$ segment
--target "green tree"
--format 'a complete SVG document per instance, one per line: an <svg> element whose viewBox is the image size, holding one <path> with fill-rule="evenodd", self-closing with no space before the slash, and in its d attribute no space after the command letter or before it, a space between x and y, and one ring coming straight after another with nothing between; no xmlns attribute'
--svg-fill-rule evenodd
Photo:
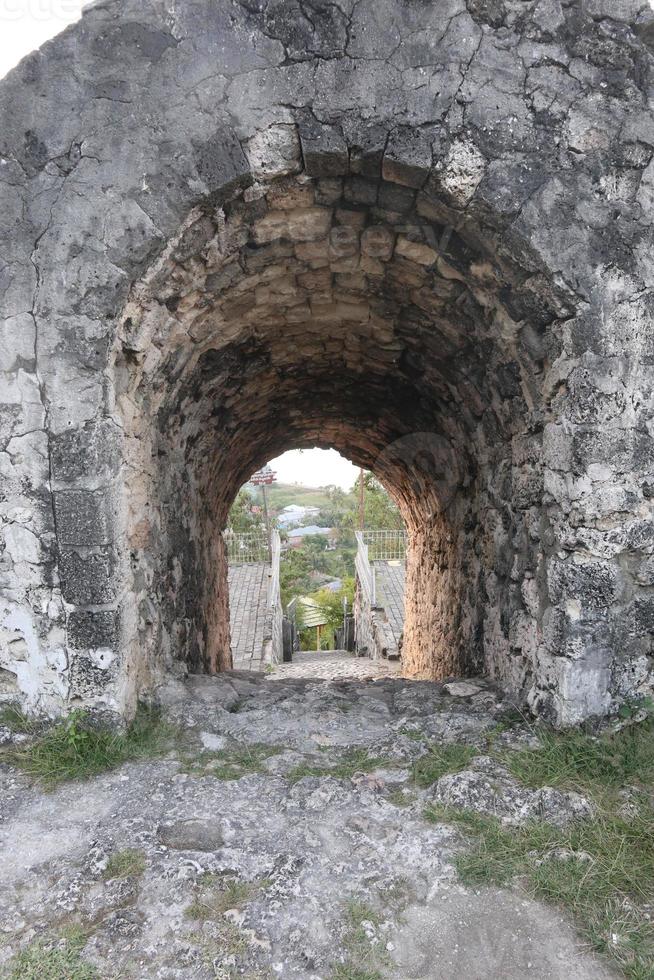
<svg viewBox="0 0 654 980"><path fill-rule="evenodd" d="M284 609L293 598L305 595L312 589L310 574L313 568L310 556L302 549L290 549L283 554L280 564L280 585L282 604Z"/></svg>
<svg viewBox="0 0 654 980"><path fill-rule="evenodd" d="M304 540L301 549L307 557L311 564L312 569L319 572L327 573L329 569L329 556L327 552L327 548L329 544L328 538L323 535L317 534L308 536Z"/></svg>
<svg viewBox="0 0 654 980"><path fill-rule="evenodd" d="M364 472L364 525L366 530L400 530L404 528L404 523L399 509L383 486L372 473ZM358 528L359 516L359 490L361 476L356 481L350 497L352 504L344 513L342 522L339 526L344 530Z"/></svg>
<svg viewBox="0 0 654 980"><path fill-rule="evenodd" d="M255 504L252 494L245 488L241 488L238 493L230 509L228 517L227 526L236 533L245 533L255 531L260 529L262 525L261 515L253 512L252 508Z"/></svg>
<svg viewBox="0 0 654 980"><path fill-rule="evenodd" d="M343 624L343 600L347 598L348 608L351 612L354 596L355 582L354 578L345 578L342 582L341 588L337 591L323 588L312 594L311 598L315 600L319 608L328 619L326 629L331 630L332 633Z"/></svg>

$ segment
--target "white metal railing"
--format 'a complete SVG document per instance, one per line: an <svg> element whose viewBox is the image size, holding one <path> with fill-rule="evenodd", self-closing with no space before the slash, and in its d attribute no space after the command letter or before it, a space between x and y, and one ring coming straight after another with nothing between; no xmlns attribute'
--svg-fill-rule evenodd
<svg viewBox="0 0 654 980"><path fill-rule="evenodd" d="M369 555L369 549L362 535L366 532L356 531L357 551L355 559L355 568L357 577L361 587L365 593L370 606L376 606L376 586L374 569L370 562Z"/></svg>
<svg viewBox="0 0 654 980"><path fill-rule="evenodd" d="M281 605L280 592L280 565L281 545L280 536L277 530L274 530L271 535L271 545L270 549L271 569L269 579L268 604L270 608Z"/></svg>
<svg viewBox="0 0 654 980"><path fill-rule="evenodd" d="M367 547L367 557L369 561L406 560L407 532L403 530L385 530L365 530L356 533L358 538L361 534L362 541Z"/></svg>
<svg viewBox="0 0 654 980"><path fill-rule="evenodd" d="M223 533L223 538L226 546L228 562L232 564L257 563L268 563L271 557L268 539L265 531L237 533L227 529Z"/></svg>
<svg viewBox="0 0 654 980"><path fill-rule="evenodd" d="M280 567L281 545L279 533L275 530L271 533L270 546L270 561L264 643L264 660L269 663L277 663L283 659L283 612L281 604L280 585Z"/></svg>

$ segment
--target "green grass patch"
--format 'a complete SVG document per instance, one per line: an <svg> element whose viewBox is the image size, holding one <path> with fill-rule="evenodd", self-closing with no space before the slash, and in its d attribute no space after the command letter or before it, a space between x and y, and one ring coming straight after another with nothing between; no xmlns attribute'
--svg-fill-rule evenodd
<svg viewBox="0 0 654 980"><path fill-rule="evenodd" d="M415 784L422 788L426 788L432 785L444 775L461 771L466 768L478 752L474 747L460 744L431 744L427 752L412 765L412 773Z"/></svg>
<svg viewBox="0 0 654 980"><path fill-rule="evenodd" d="M540 743L538 748L507 751L504 760L515 777L527 785L534 787L546 785L569 788L599 794L627 785L651 786L654 781L654 718L649 718L642 723L633 725L615 734L607 733L594 737L577 730L560 733L541 729L537 731Z"/></svg>
<svg viewBox="0 0 654 980"><path fill-rule="evenodd" d="M253 743L226 748L209 753L202 754L198 763L200 767L204 766L205 772L222 780L237 780L247 775L258 774L266 772L264 764L266 760L284 751L281 746Z"/></svg>
<svg viewBox="0 0 654 980"><path fill-rule="evenodd" d="M72 931L66 938L35 941L15 956L8 965L8 980L100 980L100 975L94 966L82 958L81 951L86 942L86 934L82 929Z"/></svg>
<svg viewBox="0 0 654 980"><path fill-rule="evenodd" d="M410 806L414 802L416 797L413 793L407 792L400 788L392 790L386 795L387 801L396 807L403 808Z"/></svg>
<svg viewBox="0 0 654 980"><path fill-rule="evenodd" d="M37 723L25 714L19 705L11 703L0 706L0 726L8 728L14 733L19 734L30 734L36 729Z"/></svg>
<svg viewBox="0 0 654 980"><path fill-rule="evenodd" d="M372 945L365 924L370 922L374 928L380 924L381 919L377 911L367 903L353 898L346 905L344 915L346 929L343 941L343 945L348 954L348 959L343 963L334 965L330 980L382 980L382 975L379 971L380 960L385 958L377 948Z"/></svg>
<svg viewBox="0 0 654 980"><path fill-rule="evenodd" d="M304 777L331 777L339 779L346 779L351 778L357 773L369 773L380 767L395 765L394 761L371 755L367 749L350 749L343 753L337 762L332 764L316 765L309 763L301 763L292 770L287 777L293 784Z"/></svg>
<svg viewBox="0 0 654 980"><path fill-rule="evenodd" d="M217 921L229 910L242 908L258 894L264 886L264 882L251 882L234 879L227 879L216 876L211 880L203 876L199 892L195 900L186 910L185 914L190 918L202 921L212 920Z"/></svg>
<svg viewBox="0 0 654 980"><path fill-rule="evenodd" d="M113 853L110 857L106 868L103 874L104 879L124 878L142 875L146 867L146 860L143 852L136 849L129 848Z"/></svg>
<svg viewBox="0 0 654 980"><path fill-rule="evenodd" d="M333 969L332 976L332 980L382 980L382 976L380 972L376 970L372 970L362 967L350 962L338 965Z"/></svg>
<svg viewBox="0 0 654 980"><path fill-rule="evenodd" d="M405 726L399 730L398 734L402 735L415 742L422 743L427 741L427 737L420 729Z"/></svg>
<svg viewBox="0 0 654 980"><path fill-rule="evenodd" d="M51 788L67 780L86 779L119 766L124 762L160 756L170 748L174 729L163 720L157 711L141 706L133 722L125 732L103 727L95 727L85 712L76 710L65 719L47 730L28 746L8 749L1 754L3 758Z"/></svg>
<svg viewBox="0 0 654 980"><path fill-rule="evenodd" d="M206 935L200 932L190 934L189 939L203 951L207 965L212 966L217 956L230 956L237 957L246 954L249 949L248 939L235 924L226 919L222 919L214 929L217 935ZM243 975L234 971L234 977Z"/></svg>
<svg viewBox="0 0 654 980"><path fill-rule="evenodd" d="M627 817L602 809L595 819L577 822L562 830L539 821L519 828L505 828L497 819L470 812L428 806L423 815L432 822L455 824L472 838L472 848L457 857L456 866L464 884L503 886L518 877L532 895L569 910L574 916L580 929L595 949L611 956L631 980L654 977L654 931L648 910L654 902L654 812L650 803L642 799Z"/></svg>
<svg viewBox="0 0 654 980"><path fill-rule="evenodd" d="M508 749L497 754L517 779L535 789L545 785L574 790L594 800L596 817L574 823L562 829L538 821L518 828L505 827L497 819L475 813L431 806L423 812L428 821L456 824L471 840L471 848L458 856L456 863L461 878L465 884L502 886L518 879L532 895L569 911L593 948L611 957L630 980L654 979L654 928L652 922L654 893L654 721L651 716L620 731L593 735L577 730L562 733L536 728L539 743L536 748Z"/></svg>

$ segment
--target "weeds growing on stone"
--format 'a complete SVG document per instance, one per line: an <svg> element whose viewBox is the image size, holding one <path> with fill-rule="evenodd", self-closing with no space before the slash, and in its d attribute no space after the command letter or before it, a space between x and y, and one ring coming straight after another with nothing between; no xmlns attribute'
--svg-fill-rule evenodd
<svg viewBox="0 0 654 980"><path fill-rule="evenodd" d="M194 776L207 776L211 775L223 780L236 780L247 775L267 772L264 764L267 759L284 751L284 747L262 743L252 743L231 746L217 750L206 750L193 754L184 754L181 759L182 770Z"/></svg>
<svg viewBox="0 0 654 980"><path fill-rule="evenodd" d="M334 965L331 980L382 980L378 967L381 959L379 952L371 942L370 930L380 925L380 916L371 906L364 902L354 899L347 903L344 914L346 929L343 941L343 945L348 954L348 959L343 963Z"/></svg>
<svg viewBox="0 0 654 980"><path fill-rule="evenodd" d="M47 730L28 746L3 751L4 759L50 787L70 779L86 779L130 761L162 755L169 747L174 729L163 720L157 711L141 706L130 728L123 732L104 727L94 727L86 712L75 710L65 719Z"/></svg>
<svg viewBox="0 0 654 980"><path fill-rule="evenodd" d="M247 953L249 946L247 938L235 924L226 919L222 919L214 925L212 934L193 933L188 937L193 943L201 948L204 953L208 965L213 965L214 960L219 956L236 957Z"/></svg>
<svg viewBox="0 0 654 980"><path fill-rule="evenodd" d="M416 761L412 767L413 780L421 788L429 787L444 775L458 772L466 768L474 756L478 754L477 750L471 746L460 744L431 744L427 752Z"/></svg>
<svg viewBox="0 0 654 980"><path fill-rule="evenodd" d="M8 728L14 733L19 734L30 734L35 730L36 724L34 720L28 717L18 705L10 703L0 707L0 726Z"/></svg>
<svg viewBox="0 0 654 980"><path fill-rule="evenodd" d="M382 980L381 974L376 970L369 970L358 966L347 961L346 963L337 965L332 972L332 980Z"/></svg>
<svg viewBox="0 0 654 980"><path fill-rule="evenodd" d="M339 779L346 779L351 778L357 773L368 773L386 765L393 764L390 760L373 756L365 749L350 749L343 753L337 762L331 765L313 765L309 763L301 763L290 772L287 778L293 783L305 777L331 777Z"/></svg>
<svg viewBox="0 0 654 980"><path fill-rule="evenodd" d="M100 975L93 965L83 959L81 951L86 941L86 934L79 930L62 939L42 940L33 942L14 957L9 966L8 980L100 980Z"/></svg>
<svg viewBox="0 0 654 980"><path fill-rule="evenodd" d="M427 741L427 736L419 729L405 726L399 730L398 734L402 735L413 741L420 743Z"/></svg>
<svg viewBox="0 0 654 980"><path fill-rule="evenodd" d="M534 787L553 785L578 791L595 800L596 817L579 821L563 829L537 822L514 828L503 826L497 819L475 813L430 806L425 811L426 820L456 824L472 838L472 849L457 857L456 865L464 883L503 885L518 877L533 895L569 910L594 948L611 956L631 980L654 978L654 931L650 914L654 901L654 799L651 792L654 775L653 725L651 719L614 734L608 733L595 737L576 731L561 733L539 731L540 747L505 753L504 760L516 778Z"/></svg>
<svg viewBox="0 0 654 980"><path fill-rule="evenodd" d="M146 860L143 852L136 849L129 848L116 852L110 856L107 866L103 874L104 879L123 878L142 875L146 867Z"/></svg>
<svg viewBox="0 0 654 980"><path fill-rule="evenodd" d="M536 749L523 749L507 753L505 760L513 775L527 785L537 787L544 785L573 788L597 794L629 784L648 785L654 781L654 719L650 717L642 723L629 726L616 734L606 733L595 738L577 730L563 733L552 732L545 729L538 730L540 746Z"/></svg>
<svg viewBox="0 0 654 980"><path fill-rule="evenodd" d="M240 909L255 897L266 884L260 881L250 882L211 876L203 876L197 898L186 910L187 917L201 921L214 920L219 920L224 913L232 909Z"/></svg>
<svg viewBox="0 0 654 980"><path fill-rule="evenodd" d="M412 793L408 792L401 788L397 788L388 793L386 797L387 801L396 807L403 808L412 804L416 798Z"/></svg>
<svg viewBox="0 0 654 980"><path fill-rule="evenodd" d="M204 874L199 881L199 889L196 899L185 911L187 918L203 923L202 932L191 933L190 940L202 949L206 963L216 969L216 958L229 957L234 962L239 957L247 953L250 947L247 935L224 914L233 909L241 909L257 894L264 885L263 881L255 882L247 882L234 879L226 879L219 875ZM221 970L220 976L225 978L250 976L257 977L256 973L245 974L234 965L234 969Z"/></svg>

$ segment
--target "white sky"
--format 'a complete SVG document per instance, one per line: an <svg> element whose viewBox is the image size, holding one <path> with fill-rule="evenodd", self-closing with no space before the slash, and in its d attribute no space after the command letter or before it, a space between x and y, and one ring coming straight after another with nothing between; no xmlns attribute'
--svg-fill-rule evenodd
<svg viewBox="0 0 654 980"><path fill-rule="evenodd" d="M87 0L0 0L0 77L4 77L22 58L80 18L82 7L86 5Z"/></svg>
<svg viewBox="0 0 654 980"><path fill-rule="evenodd" d="M358 475L359 469L333 449L327 450L314 448L306 450L292 450L275 459L270 461L270 466L277 474L278 483L299 483L305 486L316 487L334 484L346 490L351 489Z"/></svg>

